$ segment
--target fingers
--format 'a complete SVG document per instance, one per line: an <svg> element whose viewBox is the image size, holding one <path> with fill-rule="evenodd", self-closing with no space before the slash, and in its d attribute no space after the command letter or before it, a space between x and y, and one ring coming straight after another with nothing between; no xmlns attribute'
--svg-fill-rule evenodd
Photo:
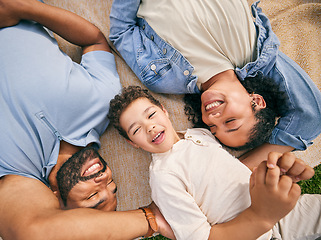
<svg viewBox="0 0 321 240"><path fill-rule="evenodd" d="M270 152L268 155L267 163L267 167L270 168L275 168L273 167L277 166L279 159L282 155L282 153L274 152Z"/></svg>

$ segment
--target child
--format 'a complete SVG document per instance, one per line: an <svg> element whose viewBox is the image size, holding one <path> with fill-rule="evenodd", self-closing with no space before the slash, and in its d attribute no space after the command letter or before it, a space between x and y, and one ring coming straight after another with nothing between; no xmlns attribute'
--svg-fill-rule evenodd
<svg viewBox="0 0 321 240"><path fill-rule="evenodd" d="M294 237L311 236L321 236L321 226L315 226L320 220L321 200L320 195L305 195L301 197L295 209L291 211L300 195L299 187L286 176L279 177L280 169L301 178L308 178L312 176L310 166L299 167L298 160L291 154L270 153L268 161L269 165L278 162L279 167L267 168L267 163L260 164L253 174L249 185L251 172L248 168L224 150L207 129L189 129L184 132L176 132L173 128L167 112L159 102L146 90L132 86L125 89L111 101L108 116L112 124L129 143L154 154L150 169L150 184L152 191L152 199L157 204L165 218L171 226L177 239L207 239L220 236L224 239L253 239L257 238L264 239L280 236L284 239L294 239ZM300 213L301 203L308 210L304 213ZM308 219L309 224L302 224L303 219ZM313 212L307 208L313 205ZM281 220L289 211L292 212ZM298 225L298 216L300 220L300 228ZM316 216L311 215L316 212Z"/></svg>

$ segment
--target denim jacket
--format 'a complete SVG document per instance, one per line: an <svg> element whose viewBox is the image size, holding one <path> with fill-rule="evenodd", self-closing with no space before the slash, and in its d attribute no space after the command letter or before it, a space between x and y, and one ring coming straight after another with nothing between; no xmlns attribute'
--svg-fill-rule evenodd
<svg viewBox="0 0 321 240"><path fill-rule="evenodd" d="M305 150L321 132L321 94L318 88L304 71L292 60L279 50L280 43L277 37L273 32L268 18L263 14L261 9L257 6L259 2L255 2L251 8L258 34L257 43L257 59L253 62L247 64L241 69L236 67L235 72L241 81L248 76L254 76L259 72L273 79L280 84L280 88L287 94L288 100L287 112L279 120L277 125L273 131L269 141L272 144L291 146L298 150ZM110 39L118 51L127 63L144 85L154 92L175 94L194 93L201 93L196 85L198 77L193 74L193 67L185 57L173 47L158 36L145 20L137 17L140 0L114 0L111 11L110 18Z"/></svg>

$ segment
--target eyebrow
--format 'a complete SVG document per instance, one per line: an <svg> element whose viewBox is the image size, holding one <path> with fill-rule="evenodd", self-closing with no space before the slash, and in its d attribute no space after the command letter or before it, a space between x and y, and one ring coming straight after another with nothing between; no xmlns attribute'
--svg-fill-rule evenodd
<svg viewBox="0 0 321 240"><path fill-rule="evenodd" d="M132 128L133 128L136 123L135 121L134 123L132 123L129 127L127 131L128 134ZM143 113L147 113L149 110L150 109L154 107L155 106L151 106L147 108L146 108Z"/></svg>

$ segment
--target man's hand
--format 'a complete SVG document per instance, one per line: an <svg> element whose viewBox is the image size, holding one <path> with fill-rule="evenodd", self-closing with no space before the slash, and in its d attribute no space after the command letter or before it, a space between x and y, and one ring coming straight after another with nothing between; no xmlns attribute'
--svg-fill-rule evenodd
<svg viewBox="0 0 321 240"><path fill-rule="evenodd" d="M294 184L292 180L289 176L285 175L280 175L280 169L277 165L273 168L267 168L267 162L262 162L253 172L251 176L250 183L250 187L251 201L252 203L250 207L255 215L261 221L272 227L274 224L290 212L294 207L301 193L300 187L295 182Z"/></svg>
<svg viewBox="0 0 321 240"><path fill-rule="evenodd" d="M276 165L280 168L281 174L285 174L290 177L292 178L293 182L297 182L301 180L305 180L309 179L314 176L314 171L312 167L308 166L304 161L298 158L293 154L288 152L283 154L275 152L271 152L268 156L267 165L268 168L274 168Z"/></svg>
<svg viewBox="0 0 321 240"><path fill-rule="evenodd" d="M17 25L20 21L20 20L24 18L23 14L27 9L28 4L34 2L34 0L20 1L22 0L0 0L0 28L2 28Z"/></svg>
<svg viewBox="0 0 321 240"><path fill-rule="evenodd" d="M163 235L162 236L166 237L170 239L176 239L174 234L171 228L159 210L159 209L153 201L148 207L152 210L156 218L156 220L158 227L158 232Z"/></svg>

